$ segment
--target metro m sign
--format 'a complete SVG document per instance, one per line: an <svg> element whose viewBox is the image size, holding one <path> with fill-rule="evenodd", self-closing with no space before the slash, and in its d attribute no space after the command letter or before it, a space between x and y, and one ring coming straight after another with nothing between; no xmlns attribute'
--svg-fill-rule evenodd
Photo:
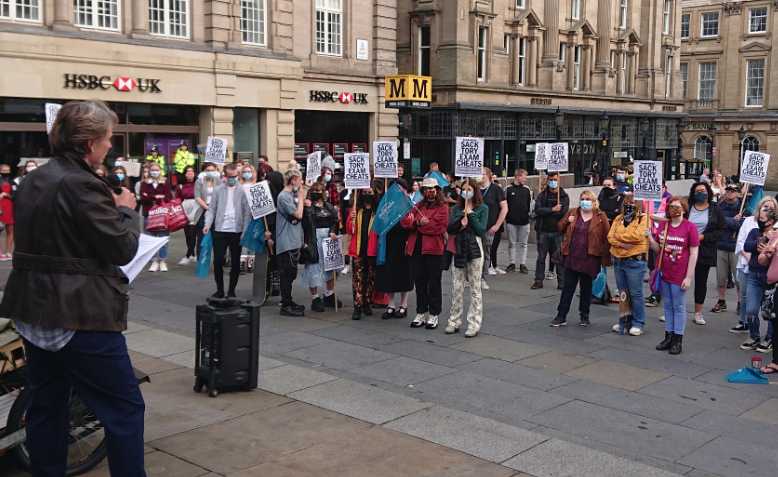
<svg viewBox="0 0 778 477"><path fill-rule="evenodd" d="M432 78L427 76L405 75L396 75L385 77L385 102L387 108L425 108L430 106L432 99Z"/></svg>

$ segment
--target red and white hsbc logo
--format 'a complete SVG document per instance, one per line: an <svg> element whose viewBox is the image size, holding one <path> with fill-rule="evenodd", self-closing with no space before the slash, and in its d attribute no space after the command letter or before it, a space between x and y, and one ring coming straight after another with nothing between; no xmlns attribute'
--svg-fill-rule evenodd
<svg viewBox="0 0 778 477"><path fill-rule="evenodd" d="M354 98L352 93L345 92L341 92L338 98L338 101L343 104L348 104L352 102Z"/></svg>
<svg viewBox="0 0 778 477"><path fill-rule="evenodd" d="M365 105L368 104L367 93L340 92L334 91L310 90L309 102L323 102L340 103L346 105L353 103Z"/></svg>
<svg viewBox="0 0 778 477"><path fill-rule="evenodd" d="M98 89L107 90L113 87L116 91L123 92L131 92L136 90L142 93L162 93L159 85L160 79L155 79L135 78L127 76L119 76L115 78L108 76L101 76L81 74L65 74L65 82L64 87L67 89L80 89L93 90Z"/></svg>

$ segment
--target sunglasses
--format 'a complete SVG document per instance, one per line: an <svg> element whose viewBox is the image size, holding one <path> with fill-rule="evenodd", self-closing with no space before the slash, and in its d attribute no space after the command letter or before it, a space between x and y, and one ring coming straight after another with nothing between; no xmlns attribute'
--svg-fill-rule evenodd
<svg viewBox="0 0 778 477"><path fill-rule="evenodd" d="M681 209L683 208L682 205L669 205L668 207L671 209Z"/></svg>

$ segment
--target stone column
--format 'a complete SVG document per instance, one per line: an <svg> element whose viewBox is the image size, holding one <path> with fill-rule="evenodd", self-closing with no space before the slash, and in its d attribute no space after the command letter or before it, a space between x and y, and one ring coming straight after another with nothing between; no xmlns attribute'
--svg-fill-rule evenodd
<svg viewBox="0 0 778 477"><path fill-rule="evenodd" d="M638 52L635 48L630 51L630 65L631 63L630 72L630 76L628 76L629 92L631 94L636 94L636 83L638 68Z"/></svg>
<svg viewBox="0 0 778 477"><path fill-rule="evenodd" d="M148 29L148 2L142 1L133 1L131 11L132 19L132 30L131 35L134 37L141 36L145 36L149 34Z"/></svg>
<svg viewBox="0 0 778 477"><path fill-rule="evenodd" d="M617 64L616 77L616 86L617 94L625 94L626 84L623 80L626 72L626 65L624 64L626 59L623 54L623 50L619 49L616 53Z"/></svg>
<svg viewBox="0 0 778 477"><path fill-rule="evenodd" d="M554 63L558 61L559 49L559 0L545 0L544 4L545 36L543 58L543 63Z"/></svg>
<svg viewBox="0 0 778 477"><path fill-rule="evenodd" d="M598 52L596 65L598 69L607 69L610 61L610 46L611 24L611 11L614 3L610 0L598 0L597 25L598 41Z"/></svg>
<svg viewBox="0 0 778 477"><path fill-rule="evenodd" d="M574 63L575 51L575 44L571 42L567 44L566 58L567 78L567 90L574 91L574 71L575 67Z"/></svg>
<svg viewBox="0 0 778 477"><path fill-rule="evenodd" d="M528 86L533 87L537 85L537 75L538 53L538 37L533 34L532 36L528 37L527 73L527 78Z"/></svg>
<svg viewBox="0 0 778 477"><path fill-rule="evenodd" d="M76 30L76 28L73 24L74 13L72 0L55 0L54 5L54 22L51 29L69 31Z"/></svg>
<svg viewBox="0 0 778 477"><path fill-rule="evenodd" d="M590 80L591 58L591 53L592 49L590 44L584 44L582 48L583 49L582 54L581 77L581 91L590 91Z"/></svg>

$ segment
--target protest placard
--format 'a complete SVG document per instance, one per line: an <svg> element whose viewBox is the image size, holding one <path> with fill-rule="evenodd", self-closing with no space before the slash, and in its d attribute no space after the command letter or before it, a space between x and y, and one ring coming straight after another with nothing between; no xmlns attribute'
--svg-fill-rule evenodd
<svg viewBox="0 0 778 477"><path fill-rule="evenodd" d="M317 151L312 153L307 156L306 171L306 184L309 185L313 184L321 175L322 161L322 151Z"/></svg>
<svg viewBox="0 0 778 477"><path fill-rule="evenodd" d="M58 113L62 106L61 104L53 103L46 103L45 106L46 126L47 134L50 133L56 119Z"/></svg>
<svg viewBox="0 0 778 477"><path fill-rule="evenodd" d="M481 177L483 174L484 158L484 139L472 137L456 137L455 162L455 176L460 177Z"/></svg>
<svg viewBox="0 0 778 477"><path fill-rule="evenodd" d="M322 250L323 254L322 259L323 271L326 272L342 269L345 264L344 257L342 251L342 246L340 238L333 239L329 238L322 239Z"/></svg>
<svg viewBox="0 0 778 477"><path fill-rule="evenodd" d="M222 164L226 161L227 149L227 141L221 138L209 136L207 142L205 158L205 162L210 162L216 164Z"/></svg>
<svg viewBox="0 0 778 477"><path fill-rule="evenodd" d="M379 178L398 178L398 150L394 141L373 141L373 148L374 172L374 177Z"/></svg>
<svg viewBox="0 0 778 477"><path fill-rule="evenodd" d="M127 173L127 177L140 177L141 173L141 165L138 161L133 161L117 160L114 165L116 167L120 166L124 168Z"/></svg>
<svg viewBox="0 0 778 477"><path fill-rule="evenodd" d="M276 211L274 203L269 186L268 181L262 181L244 189L253 219L258 219L266 216Z"/></svg>
<svg viewBox="0 0 778 477"><path fill-rule="evenodd" d="M639 160L634 162L634 179L633 184L634 198L638 200L645 200L658 201L662 199L663 165L662 161L653 161Z"/></svg>
<svg viewBox="0 0 778 477"><path fill-rule="evenodd" d="M767 175L768 167L771 155L755 151L745 151L740 176L740 182L750 183L756 185L764 186Z"/></svg>
<svg viewBox="0 0 778 477"><path fill-rule="evenodd" d="M542 170L546 170L548 161L549 149L549 143L535 143L535 169L539 171Z"/></svg>
<svg viewBox="0 0 778 477"><path fill-rule="evenodd" d="M371 185L369 153L346 153L344 156L344 184L347 189L369 189Z"/></svg>
<svg viewBox="0 0 778 477"><path fill-rule="evenodd" d="M569 164L568 163L569 152L568 143L551 143L548 145L547 160L547 171L552 172L568 171Z"/></svg>

